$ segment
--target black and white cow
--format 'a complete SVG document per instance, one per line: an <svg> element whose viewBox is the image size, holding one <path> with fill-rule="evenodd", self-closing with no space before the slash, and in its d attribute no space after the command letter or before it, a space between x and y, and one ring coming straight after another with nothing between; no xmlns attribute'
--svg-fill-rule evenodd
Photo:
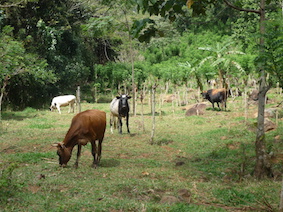
<svg viewBox="0 0 283 212"><path fill-rule="evenodd" d="M122 133L122 118L126 118L127 132L130 133L129 128L129 115L130 107L128 101L131 97L132 96L124 95L119 95L121 96L116 96L116 98L114 98L110 104L110 112L111 110L110 119L110 126L111 132L113 135L113 130L112 126L114 123L114 128L116 128L116 116L118 119L118 130L121 135Z"/></svg>

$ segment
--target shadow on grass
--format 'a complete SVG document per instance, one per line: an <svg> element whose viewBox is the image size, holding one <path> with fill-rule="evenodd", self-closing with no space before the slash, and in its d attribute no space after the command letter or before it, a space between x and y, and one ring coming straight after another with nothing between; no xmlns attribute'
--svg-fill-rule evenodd
<svg viewBox="0 0 283 212"><path fill-rule="evenodd" d="M120 161L110 158L112 159L101 159L100 163L99 164L96 168L105 168L118 167L120 165ZM93 168L92 165L92 163L88 165L88 164L79 163L78 167L75 167L75 164L69 163L65 166L63 167L56 163L54 163L57 169L72 169L89 168Z"/></svg>
<svg viewBox="0 0 283 212"><path fill-rule="evenodd" d="M2 112L2 120L12 120L21 121L27 118L35 117L36 115L34 113L30 113L16 112Z"/></svg>
<svg viewBox="0 0 283 212"><path fill-rule="evenodd" d="M227 109L226 110L222 110L218 108L215 107L215 108L210 107L205 109L208 111L212 111L225 112L231 112L231 110Z"/></svg>
<svg viewBox="0 0 283 212"><path fill-rule="evenodd" d="M120 165L120 161L119 161L115 159L102 159L100 162L99 166L102 167L108 168L113 167L118 167Z"/></svg>
<svg viewBox="0 0 283 212"><path fill-rule="evenodd" d="M159 112L155 112L155 116L165 115L163 116L167 115L170 115L170 113L163 111ZM144 116L152 116L152 113L143 113ZM137 112L136 115L137 115L141 116L142 114Z"/></svg>

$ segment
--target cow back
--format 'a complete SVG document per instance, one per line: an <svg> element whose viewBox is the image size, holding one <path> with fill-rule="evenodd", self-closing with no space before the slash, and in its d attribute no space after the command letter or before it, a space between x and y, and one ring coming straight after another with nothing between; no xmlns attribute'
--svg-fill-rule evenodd
<svg viewBox="0 0 283 212"><path fill-rule="evenodd" d="M111 113L115 116L119 116L119 110L118 112L119 103L119 99L115 98L111 101L110 105L110 109Z"/></svg>
<svg viewBox="0 0 283 212"><path fill-rule="evenodd" d="M73 101L75 101L76 97L73 95L65 95L63 96L58 96L53 98L52 100L52 104L56 103L58 104L62 104L67 103Z"/></svg>
<svg viewBox="0 0 283 212"><path fill-rule="evenodd" d="M225 88L220 88L222 89L211 89L206 92L204 92L204 96L202 96L210 101L217 102L223 101L226 101L227 97L227 92Z"/></svg>
<svg viewBox="0 0 283 212"><path fill-rule="evenodd" d="M75 116L72 120L72 122L63 142L66 146L72 145L70 146L76 145L79 140L89 140L87 141L99 140L103 139L106 127L106 113L102 111L98 110L87 110L85 111L80 113Z"/></svg>

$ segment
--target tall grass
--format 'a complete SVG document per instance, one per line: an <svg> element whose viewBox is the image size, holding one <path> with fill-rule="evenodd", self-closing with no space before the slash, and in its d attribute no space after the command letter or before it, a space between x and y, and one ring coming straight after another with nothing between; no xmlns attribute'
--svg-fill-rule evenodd
<svg viewBox="0 0 283 212"><path fill-rule="evenodd" d="M70 125L71 120L74 114L67 114L67 108L62 108L62 114L43 110L27 109L21 112L7 111L3 113L3 127L0 137L0 179L1 201L0 210L5 211L178 211L220 211L245 210L256 211L276 209L279 202L280 184L280 178L255 181L252 176L255 159L254 143L255 139L253 114L256 110L256 106L250 107L247 124L243 116L242 101L240 97L228 103L231 109L227 112L208 110L201 116L186 117L184 111L177 107L172 109L172 104L168 103L162 106L162 113L157 113L156 122L155 144L150 145L151 116L149 104L144 106L145 133L142 127L142 119L140 115L130 117L130 126L131 134L127 134L125 127L121 136L116 130L112 136L108 124L103 145L101 164L96 170L91 168L92 158L89 144L83 147L78 169L72 168L75 161L76 147L66 169L59 167L56 150L50 145L54 142L62 141ZM282 120L278 120L278 128L266 134L268 151L278 154L282 154ZM83 103L82 110L97 108L106 112L109 121L109 104L93 104ZM276 161L273 167L275 173L282 173L282 162ZM190 200L182 198L179 192L183 189L187 190L190 195ZM3 193L3 188L10 193ZM137 105L138 112L141 106Z"/></svg>

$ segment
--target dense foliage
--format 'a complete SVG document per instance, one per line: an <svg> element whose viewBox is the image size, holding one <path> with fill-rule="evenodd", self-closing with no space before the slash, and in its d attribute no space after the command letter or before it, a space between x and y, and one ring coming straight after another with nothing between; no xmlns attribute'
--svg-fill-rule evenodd
<svg viewBox="0 0 283 212"><path fill-rule="evenodd" d="M203 88L207 80L214 79L227 83L229 87L243 87L248 78L256 74L255 58L268 64L268 70L271 74L269 79L273 82L282 81L282 55L279 50L282 45L282 17L279 2L269 2L267 12L268 20L266 24L268 28L266 36L266 52L262 55L257 55L258 27L257 15L238 12L228 7L221 1L210 1L211 5L207 8L206 1L195 1L191 9L184 5L187 1L182 0L168 1L111 1L105 0L84 2L77 0L50 0L31 0L23 2L7 1L0 4L0 35L3 39L7 34L7 28L11 29L8 36L21 48L14 46L17 55L24 54L27 62L34 60L34 64L41 70L40 77L34 75L35 71L27 70L10 78L4 92L4 106L19 109L29 106L36 107L45 107L53 96L61 94L75 94L76 86L81 84L84 98L90 101L97 100L99 94L123 92L131 92L132 76L133 72L136 85L139 90L153 79L158 79L160 84L167 83L178 86L183 85ZM3 86L5 73L12 73L21 66L17 57L11 57L8 62L1 61L2 66L0 71L1 75L1 89ZM237 5L253 7L258 2L254 0L236 1ZM5 45L5 41L1 38L1 45ZM148 41L142 44L138 41Z"/></svg>

